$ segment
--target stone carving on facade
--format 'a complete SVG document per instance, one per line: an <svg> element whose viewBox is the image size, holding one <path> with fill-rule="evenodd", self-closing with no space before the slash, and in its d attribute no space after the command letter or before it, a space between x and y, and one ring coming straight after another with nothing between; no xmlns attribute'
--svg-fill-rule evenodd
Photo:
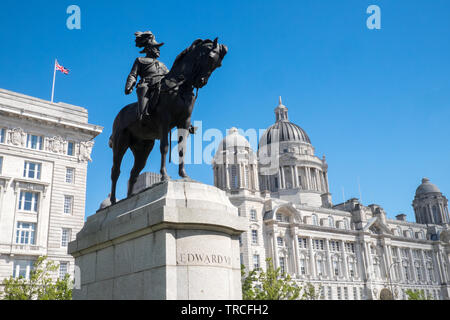
<svg viewBox="0 0 450 320"><path fill-rule="evenodd" d="M14 128L9 131L9 140L11 144L18 146L24 146L25 144L25 142L26 134L22 128Z"/></svg>
<svg viewBox="0 0 450 320"><path fill-rule="evenodd" d="M90 157L94 143L93 141L87 141L85 142L80 142L80 148L79 157L79 161L83 161L81 162L88 161L92 161L91 157Z"/></svg>
<svg viewBox="0 0 450 320"><path fill-rule="evenodd" d="M49 138L47 142L47 150L56 153L64 153L67 142L60 136L54 136L56 137Z"/></svg>

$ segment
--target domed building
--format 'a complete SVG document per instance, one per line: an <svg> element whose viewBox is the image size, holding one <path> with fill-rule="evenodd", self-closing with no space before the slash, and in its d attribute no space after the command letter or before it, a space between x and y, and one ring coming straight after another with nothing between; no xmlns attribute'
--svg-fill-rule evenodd
<svg viewBox="0 0 450 320"><path fill-rule="evenodd" d="M430 182L429 178L422 178L422 184L417 188L413 205L416 221L423 224L434 224L441 225L450 223L448 208L448 200L440 191L438 187Z"/></svg>
<svg viewBox="0 0 450 320"><path fill-rule="evenodd" d="M316 288L317 299L334 300L354 300L379 299L391 295L396 299L407 299L406 290L424 290L427 295L435 299L449 299L450 293L449 262L450 248L448 201L438 188L425 178L417 189L413 205L417 222L406 221L406 215L398 214L395 219L388 219L383 208L376 204L364 205L357 199L353 198L339 204L333 204L328 181L328 165L324 157L317 157L309 136L301 127L289 120L287 107L282 104L281 97L275 111L275 123L268 128L260 138L257 153L252 149L247 139L239 133L238 128L231 128L219 146L212 162L215 186L225 191L230 200L238 209L239 215L249 218L249 230L240 236L241 263L249 270L266 267L266 258L271 258L274 264L301 284L310 283Z"/></svg>

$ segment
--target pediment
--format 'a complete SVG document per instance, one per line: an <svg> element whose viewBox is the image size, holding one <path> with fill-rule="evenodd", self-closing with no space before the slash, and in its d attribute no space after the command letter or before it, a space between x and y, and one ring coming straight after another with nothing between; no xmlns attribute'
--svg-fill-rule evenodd
<svg viewBox="0 0 450 320"><path fill-rule="evenodd" d="M393 234L391 230L383 223L379 217L373 217L373 218L369 220L362 230L366 231L370 230L369 231L375 234L386 234L391 235Z"/></svg>

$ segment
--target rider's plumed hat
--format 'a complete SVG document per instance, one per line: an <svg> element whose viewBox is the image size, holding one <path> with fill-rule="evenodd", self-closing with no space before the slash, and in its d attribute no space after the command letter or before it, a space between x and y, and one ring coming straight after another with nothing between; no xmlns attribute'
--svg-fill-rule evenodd
<svg viewBox="0 0 450 320"><path fill-rule="evenodd" d="M150 46L160 47L160 46L164 45L164 42L160 43L156 42L154 34L150 31L147 31L143 32L139 31L135 33L136 40L135 38L136 46L137 47L141 47L139 48Z"/></svg>

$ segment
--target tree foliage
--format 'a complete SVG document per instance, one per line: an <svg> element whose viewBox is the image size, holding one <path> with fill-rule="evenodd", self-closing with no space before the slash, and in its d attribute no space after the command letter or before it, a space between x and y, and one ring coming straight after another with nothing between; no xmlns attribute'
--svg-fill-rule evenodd
<svg viewBox="0 0 450 320"><path fill-rule="evenodd" d="M3 299L8 300L70 300L72 297L72 283L69 274L66 274L64 278L53 281L50 274L53 273L58 269L58 265L53 261L47 261L47 256L41 256L35 261L28 280L22 277L15 278L11 277L3 280L4 291L3 295Z"/></svg>
<svg viewBox="0 0 450 320"><path fill-rule="evenodd" d="M433 297L429 295L427 295L423 289L421 290L413 290L409 289L405 291L405 292L408 297L408 300L433 300Z"/></svg>
<svg viewBox="0 0 450 320"><path fill-rule="evenodd" d="M308 300L314 300L318 298L319 294L312 284L307 283L303 288L294 281L290 275L281 272L281 268L274 268L273 264L270 258L266 259L267 263L266 271L264 271L260 268L252 270L246 274L244 265L241 266L243 300L293 300L297 299Z"/></svg>

